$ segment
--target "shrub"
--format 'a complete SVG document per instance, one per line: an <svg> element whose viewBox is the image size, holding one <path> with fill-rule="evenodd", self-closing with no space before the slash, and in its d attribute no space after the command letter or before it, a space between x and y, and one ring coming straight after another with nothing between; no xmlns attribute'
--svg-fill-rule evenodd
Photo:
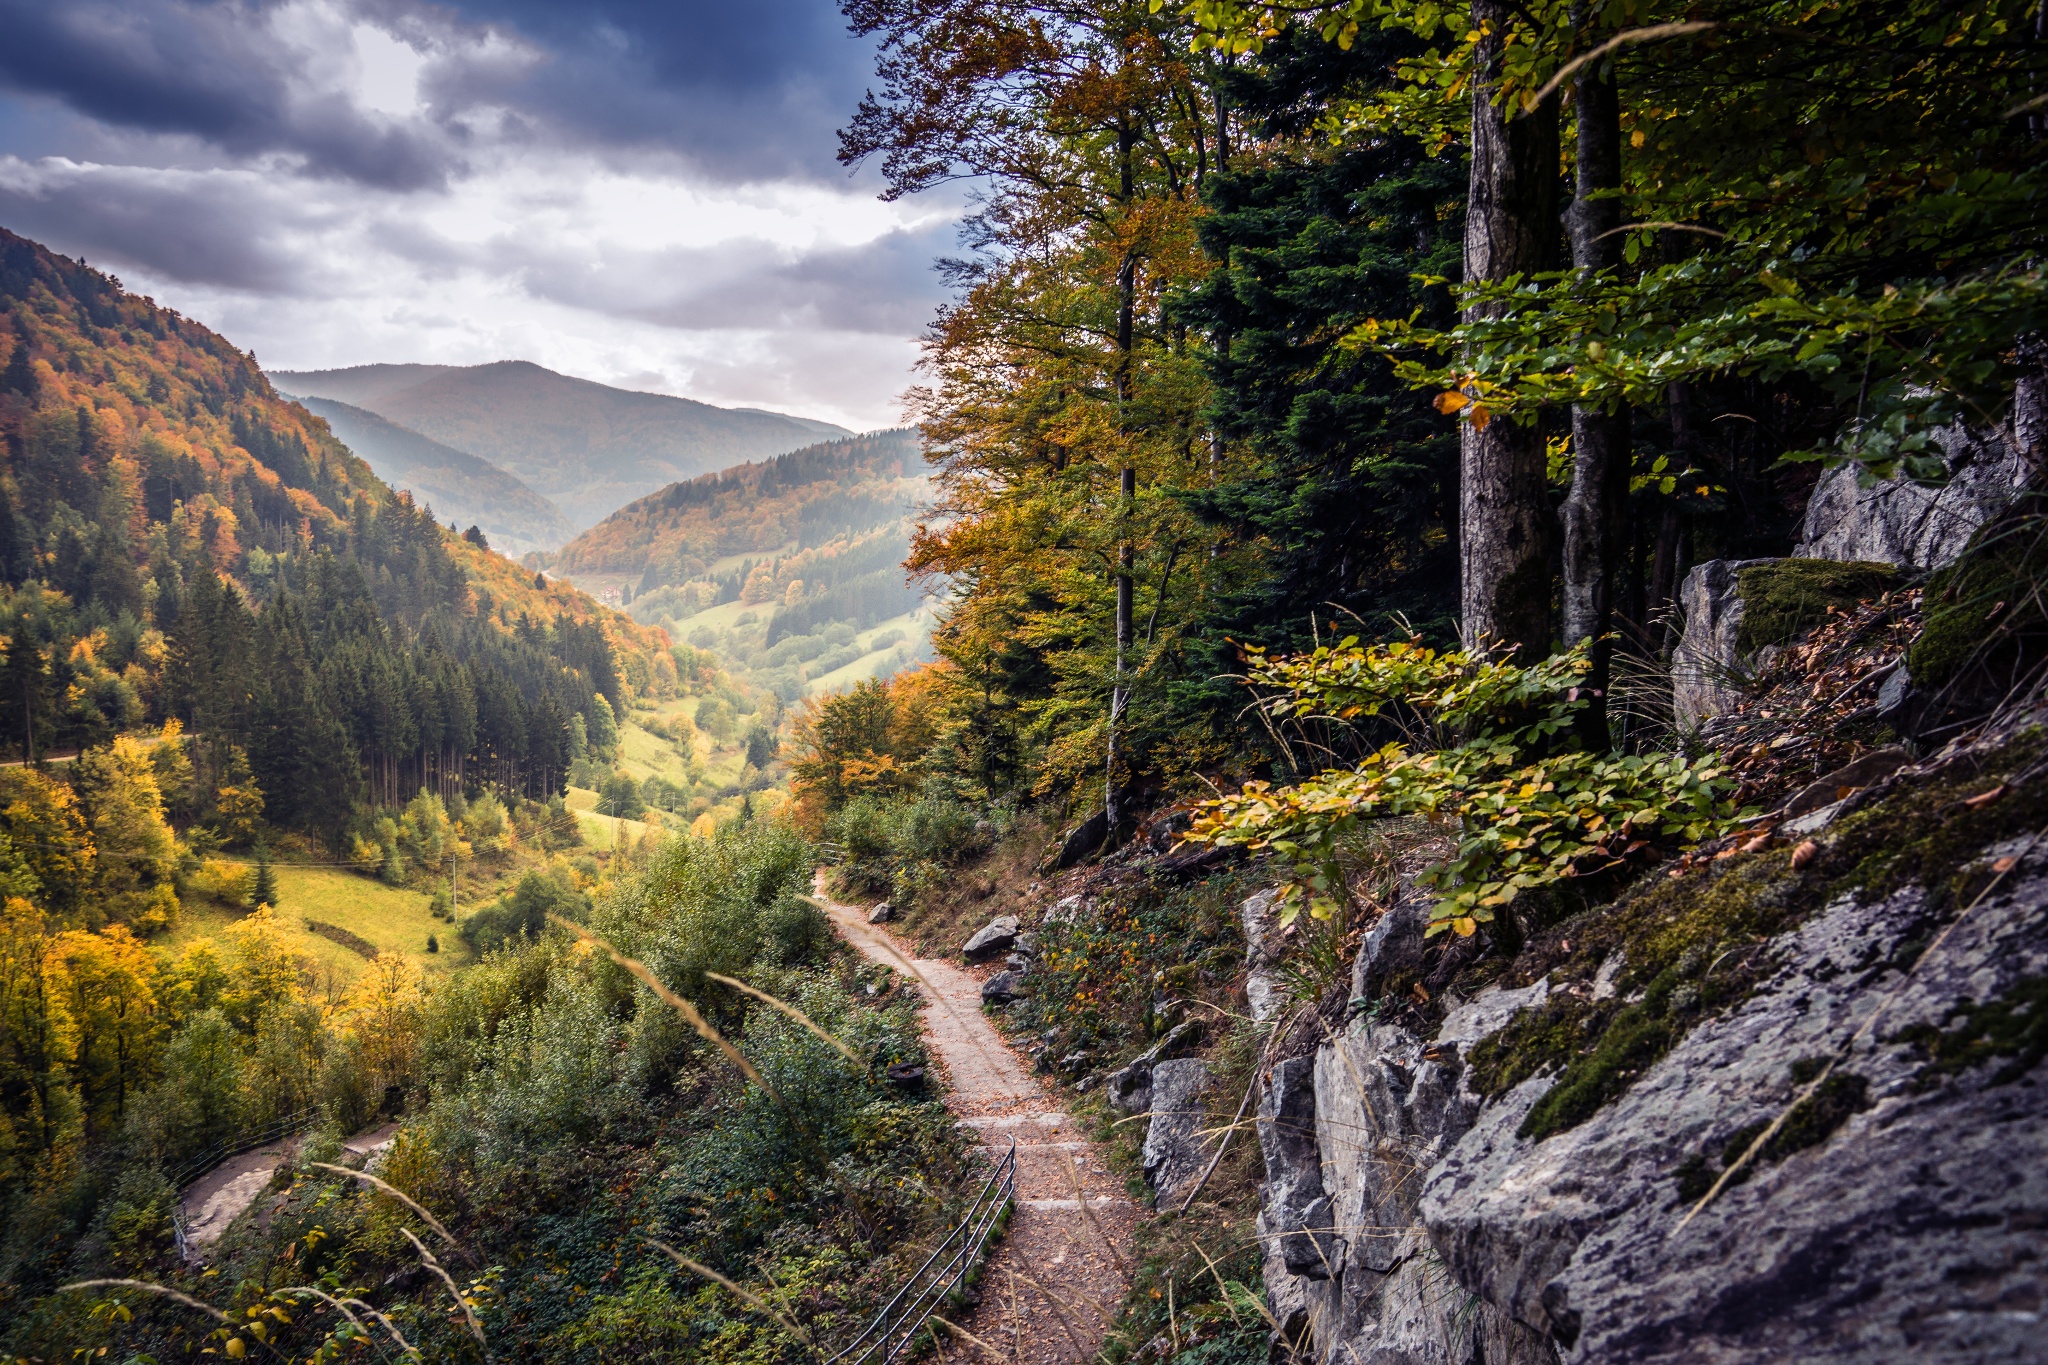
<svg viewBox="0 0 2048 1365"><path fill-rule="evenodd" d="M761 922L764 951L780 964L795 965L811 961L825 953L833 940L828 918L810 900L793 893L786 893L779 897L762 913Z"/></svg>
<svg viewBox="0 0 2048 1365"><path fill-rule="evenodd" d="M553 913L579 920L587 913L588 901L560 873L526 872L511 894L463 919L458 932L466 944L479 955L492 951L515 938L538 936L546 927L546 915Z"/></svg>

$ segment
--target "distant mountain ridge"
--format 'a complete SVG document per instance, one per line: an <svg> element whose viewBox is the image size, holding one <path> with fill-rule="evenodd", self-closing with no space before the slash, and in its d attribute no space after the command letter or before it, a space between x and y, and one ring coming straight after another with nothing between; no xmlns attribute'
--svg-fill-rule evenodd
<svg viewBox="0 0 2048 1365"><path fill-rule="evenodd" d="M924 586L909 582L904 568L914 517L928 490L920 435L903 428L823 443L668 486L619 510L563 547L552 566L573 580L624 599L633 618L716 650L740 676L786 700L900 670L927 656L931 618Z"/></svg>
<svg viewBox="0 0 2048 1365"><path fill-rule="evenodd" d="M383 364L324 371L274 371L273 380L289 392L347 403L504 469L559 508L573 526L590 527L622 506L672 482L851 433L830 423L753 409L730 409L666 395L629 391L566 376L523 360L464 367L418 364Z"/></svg>
<svg viewBox="0 0 2048 1365"><path fill-rule="evenodd" d="M309 411L326 420L333 433L390 485L408 489L441 519L480 527L496 549L514 557L531 550L553 550L576 534L576 528L555 505L508 472L468 452L448 446L347 402L306 396L299 400Z"/></svg>
<svg viewBox="0 0 2048 1365"><path fill-rule="evenodd" d="M819 443L763 461L743 464L665 487L623 507L565 545L553 565L562 572L642 575L641 591L689 582L723 556L819 546L845 532L866 532L902 520L923 493L925 472L916 430L899 429Z"/></svg>

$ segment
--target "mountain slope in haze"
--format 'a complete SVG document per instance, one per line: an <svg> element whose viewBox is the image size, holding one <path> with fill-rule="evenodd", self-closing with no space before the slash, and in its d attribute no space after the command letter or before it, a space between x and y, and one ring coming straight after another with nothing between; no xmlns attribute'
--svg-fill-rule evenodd
<svg viewBox="0 0 2048 1365"><path fill-rule="evenodd" d="M717 652L752 683L790 701L822 686L844 686L861 677L885 675L922 656L931 628L924 590L907 582L904 567L914 515L928 488L918 432L906 429L824 443L671 486L621 509L562 548L554 567L585 587L621 597L634 617Z"/></svg>
<svg viewBox="0 0 2048 1365"><path fill-rule="evenodd" d="M329 428L389 484L409 490L440 517L481 527L493 547L514 556L536 549L552 550L576 533L559 509L511 474L474 455L443 444L349 403L309 396L300 400L307 409L328 422Z"/></svg>
<svg viewBox="0 0 2048 1365"><path fill-rule="evenodd" d="M279 372L276 380L290 391L352 404L509 471L560 508L574 525L590 526L620 507L668 483L849 433L828 423L749 409L727 409L676 397L622 390L552 372L529 362L507 361L478 366L376 365L329 371Z"/></svg>

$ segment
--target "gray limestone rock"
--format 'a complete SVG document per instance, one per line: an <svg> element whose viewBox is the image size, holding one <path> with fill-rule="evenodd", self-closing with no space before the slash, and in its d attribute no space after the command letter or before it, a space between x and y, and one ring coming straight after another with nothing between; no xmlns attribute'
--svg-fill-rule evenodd
<svg viewBox="0 0 2048 1365"><path fill-rule="evenodd" d="M963 945L962 952L969 962L984 962L1006 955L1015 944L1020 931L1020 922L1015 915L1005 915L995 919L976 933Z"/></svg>
<svg viewBox="0 0 2048 1365"><path fill-rule="evenodd" d="M1915 570L1934 570L1957 557L1973 533L2008 503L2027 474L2027 464L2002 436L1952 427L1938 437L1950 475L1947 483L1934 488L1904 479L1885 480L1869 488L1859 487L1856 467L1843 465L1825 473L1810 497L1795 557L1888 563Z"/></svg>
<svg viewBox="0 0 2048 1365"><path fill-rule="evenodd" d="M2040 1228L2048 1227L2048 1085L2037 1072L2001 1079L1997 1060L1950 1075L1930 1075L1915 1031L1951 1027L1966 1003L2018 999L2048 977L2048 854L2035 848L1985 902L1929 947L1936 921L1925 893L1911 886L1875 903L1847 894L1769 948L1780 968L1748 1001L1699 1027L1612 1103L1579 1125L1534 1143L1515 1131L1548 1082L1539 1076L1483 1108L1471 1129L1422 1180L1421 1214L1450 1274L1492 1306L1551 1335L1574 1361L1635 1365L1736 1361L1917 1362L2041 1360L2044 1297ZM1734 1136L1785 1111L1811 1065L1842 1050L1843 1123L1730 1187L1682 1230L1681 1173L1711 1178ZM1985 863L2030 852L2023 840L1983 850Z"/></svg>
<svg viewBox="0 0 2048 1365"><path fill-rule="evenodd" d="M1207 1125L1202 1097L1209 1088L1209 1066L1198 1058L1155 1062L1151 1071L1151 1115L1142 1152L1144 1174L1162 1208L1173 1204L1204 1171L1215 1136L1203 1137L1201 1132Z"/></svg>
<svg viewBox="0 0 2048 1365"><path fill-rule="evenodd" d="M1765 560L1713 560L1697 565L1680 585L1679 600L1685 623L1683 633L1674 650L1672 667L1674 711L1679 727L1690 729L1731 708L1741 695L1742 682L1748 674L1748 662L1739 655L1738 638L1744 612L1736 576L1740 569Z"/></svg>
<svg viewBox="0 0 2048 1365"><path fill-rule="evenodd" d="M868 920L869 924L880 924L888 922L894 919L896 914L894 907L889 901L879 902L871 911Z"/></svg>
<svg viewBox="0 0 2048 1365"><path fill-rule="evenodd" d="M1159 1059L1179 1048L1199 1041L1205 1028L1200 1020L1179 1023L1156 1043L1125 1066L1105 1078L1105 1098L1112 1107L1128 1114L1145 1113L1152 1105L1152 1070Z"/></svg>
<svg viewBox="0 0 2048 1365"><path fill-rule="evenodd" d="M1304 1224L1330 1227L1331 1268L1320 1278L1292 1270L1305 1257L1269 1254L1266 1265L1269 1300L1277 1307L1298 1298L1306 1303L1310 1340L1300 1357L1317 1365L1545 1365L1556 1358L1548 1343L1458 1287L1437 1255L1416 1210L1423 1175L1468 1127L1480 1101L1463 1088L1455 1049L1429 1046L1402 1028L1360 1020L1321 1047L1313 1057L1315 1148L1322 1189L1319 1197L1296 1175L1297 1218ZM1283 1234L1278 1207L1267 1208L1262 1224L1270 1233ZM1283 1169L1298 1169L1301 1156L1282 1154Z"/></svg>
<svg viewBox="0 0 2048 1365"><path fill-rule="evenodd" d="M1343 1259L1343 1242L1334 1232L1332 1206L1324 1191L1316 1127L1314 1058L1298 1057L1276 1063L1261 1094L1257 1114L1257 1130L1265 1171L1262 1228L1274 1239L1280 1262L1290 1275L1326 1281Z"/></svg>
<svg viewBox="0 0 2048 1365"><path fill-rule="evenodd" d="M1092 919L1094 904L1093 898L1083 894L1074 894L1061 899L1046 910L1041 923L1047 926L1080 923Z"/></svg>
<svg viewBox="0 0 2048 1365"><path fill-rule="evenodd" d="M983 983L981 990L981 999L984 1005L1000 1005L1009 1003L1025 993L1024 975L1021 971L1007 970L996 974Z"/></svg>
<svg viewBox="0 0 2048 1365"><path fill-rule="evenodd" d="M1242 901L1240 912L1246 940L1247 1000L1253 1020L1262 1023L1273 1017L1286 1003L1285 988L1275 969L1283 952L1277 920L1278 890L1267 888Z"/></svg>

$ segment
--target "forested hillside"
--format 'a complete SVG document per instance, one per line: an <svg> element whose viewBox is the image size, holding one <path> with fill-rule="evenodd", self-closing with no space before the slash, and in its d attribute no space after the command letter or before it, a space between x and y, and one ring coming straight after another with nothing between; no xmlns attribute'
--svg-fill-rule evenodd
<svg viewBox="0 0 2048 1365"><path fill-rule="evenodd" d="M623 505L671 481L793 449L845 432L830 423L751 409L729 409L666 395L627 391L559 374L525 361L504 361L481 366L373 365L319 372L280 372L277 380L291 392L346 402L508 471L560 508L576 527L589 527Z"/></svg>
<svg viewBox="0 0 2048 1365"><path fill-rule="evenodd" d="M901 429L821 444L671 486L625 507L566 546L552 562L555 569L591 590L617 592L634 618L717 653L758 685L792 701L823 680L826 687L893 670L919 655L929 628L928 617L917 616L926 592L909 581L903 563L917 514L928 493L917 433Z"/></svg>
<svg viewBox="0 0 2048 1365"><path fill-rule="evenodd" d="M0 402L9 458L0 526L9 684L0 705L0 742L26 760L103 743L122 730L175 718L202 739L197 807L208 810L220 775L243 754L277 826L335 839L360 801L401 802L422 784L449 787L473 769L518 790L544 796L567 768L569 718L591 713L601 695L622 707L631 671L645 687L675 676L660 640L561 589L548 590L459 537L378 480L317 418L278 398L254 362L215 334L120 290L117 282L10 234L0 240L9 347Z"/></svg>
<svg viewBox="0 0 2048 1365"><path fill-rule="evenodd" d="M505 471L473 455L432 440L360 408L330 399L309 397L300 401L306 409L327 422L330 430L392 487L410 491L418 502L460 525L476 525L485 533L489 546L514 557L536 549L554 549L573 535L575 530L552 504Z"/></svg>

